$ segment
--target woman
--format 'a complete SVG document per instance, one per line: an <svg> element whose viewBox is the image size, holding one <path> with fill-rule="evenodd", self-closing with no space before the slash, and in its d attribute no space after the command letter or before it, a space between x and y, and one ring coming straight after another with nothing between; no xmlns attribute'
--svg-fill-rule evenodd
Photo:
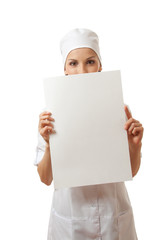
<svg viewBox="0 0 158 240"><path fill-rule="evenodd" d="M137 240L132 209L132 208L124 182L119 183L113 183L87 186L70 188L58 189L54 191L53 199L48 231L48 240L87 240L91 239L114 240ZM74 29L63 37L60 46L63 58L65 75L85 73L98 72L102 70L101 59L99 48L99 43L98 36L93 32L87 29ZM49 186L53 179L51 164L49 140L49 135L56 133L53 124L54 120L50 111L43 111L39 117L39 140L37 148L37 157L35 163L38 167L38 171L41 181ZM126 104L124 108L127 119L124 128L127 130L131 164L133 177L136 175L139 169L141 156L141 142L143 135L143 128L141 123L133 118Z"/></svg>

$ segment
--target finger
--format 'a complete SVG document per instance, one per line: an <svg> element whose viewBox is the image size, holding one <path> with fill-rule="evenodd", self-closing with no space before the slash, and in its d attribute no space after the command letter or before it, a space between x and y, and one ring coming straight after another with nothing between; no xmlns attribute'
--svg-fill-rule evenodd
<svg viewBox="0 0 158 240"><path fill-rule="evenodd" d="M47 130L48 134L52 134L57 132L53 129L49 130L48 128L48 132Z"/></svg>
<svg viewBox="0 0 158 240"><path fill-rule="evenodd" d="M39 124L39 131L45 127L48 126L52 128L53 129L54 129L54 125L50 123L49 124L47 123L43 123Z"/></svg>
<svg viewBox="0 0 158 240"><path fill-rule="evenodd" d="M133 135L138 135L139 133L143 133L143 127L142 126L140 127L135 127L132 132Z"/></svg>
<svg viewBox="0 0 158 240"><path fill-rule="evenodd" d="M47 126L46 126L40 130L40 134L43 136L45 136L49 134L49 133L53 133L57 132L53 129L51 128L53 127Z"/></svg>
<svg viewBox="0 0 158 240"><path fill-rule="evenodd" d="M42 115L44 116L40 116L40 120L44 120L47 119L51 121L55 121L56 120L48 115Z"/></svg>
<svg viewBox="0 0 158 240"><path fill-rule="evenodd" d="M135 122L131 124L128 130L128 133L131 134L132 134L133 129L137 127L141 127L142 125L139 123Z"/></svg>
<svg viewBox="0 0 158 240"><path fill-rule="evenodd" d="M39 117L45 115L52 115L52 113L48 111L46 111L42 112L39 116Z"/></svg>
<svg viewBox="0 0 158 240"><path fill-rule="evenodd" d="M124 108L126 115L128 119L132 118L132 115L129 110L126 104L124 107Z"/></svg>
<svg viewBox="0 0 158 240"><path fill-rule="evenodd" d="M139 123L139 121L133 118L129 118L131 119L128 119L124 126L124 129L128 130L131 124L135 122L135 123Z"/></svg>
<svg viewBox="0 0 158 240"><path fill-rule="evenodd" d="M54 129L54 126L51 121L50 122L47 118L46 120L41 120L40 122L40 126L41 128L47 125L48 126L52 126Z"/></svg>

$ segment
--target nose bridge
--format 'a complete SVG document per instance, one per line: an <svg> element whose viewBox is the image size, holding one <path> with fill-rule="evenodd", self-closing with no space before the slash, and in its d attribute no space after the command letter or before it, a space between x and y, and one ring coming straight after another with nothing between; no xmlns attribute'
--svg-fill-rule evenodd
<svg viewBox="0 0 158 240"><path fill-rule="evenodd" d="M86 68L86 64L85 66L84 62L81 62L79 68L79 72L82 73L86 73L87 72Z"/></svg>

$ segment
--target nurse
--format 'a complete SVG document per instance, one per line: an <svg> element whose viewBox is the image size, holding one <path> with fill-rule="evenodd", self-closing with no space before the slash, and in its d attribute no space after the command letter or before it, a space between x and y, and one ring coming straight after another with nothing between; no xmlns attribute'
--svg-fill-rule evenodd
<svg viewBox="0 0 158 240"><path fill-rule="evenodd" d="M54 192L48 230L48 240L88 240L92 239L103 240L134 240L138 239L136 233L132 208L124 182L117 183L113 183L78 187L59 189L55 189ZM99 40L97 34L88 29L74 29L63 37L60 43L60 47L63 58L64 68L65 75L98 72L102 70L102 66L99 45ZM56 120L52 117L52 113L48 111L43 111L39 116L37 155L36 156L35 162L41 181L47 185L50 185L53 180L50 152L49 137L50 134L55 134L55 131L53 123ZM131 113L126 104L124 107L127 121L124 127L127 131L132 171L133 178L137 173L140 166L142 139L144 130L141 123L132 117Z"/></svg>

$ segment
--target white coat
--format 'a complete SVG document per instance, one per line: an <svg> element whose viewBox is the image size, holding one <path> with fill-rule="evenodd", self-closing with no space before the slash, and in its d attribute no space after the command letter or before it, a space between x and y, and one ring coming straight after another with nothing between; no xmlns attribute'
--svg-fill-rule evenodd
<svg viewBox="0 0 158 240"><path fill-rule="evenodd" d="M135 228L133 213L132 208L126 188L124 182L118 182L120 183L115 183L95 185L60 189L55 189L54 192L52 206L50 216L48 231L48 236L47 240L93 240L91 239L100 240L138 240ZM34 164L37 165L41 160L44 154L45 148L45 142L41 135L38 132L38 144L36 149L37 153L36 158Z"/></svg>

